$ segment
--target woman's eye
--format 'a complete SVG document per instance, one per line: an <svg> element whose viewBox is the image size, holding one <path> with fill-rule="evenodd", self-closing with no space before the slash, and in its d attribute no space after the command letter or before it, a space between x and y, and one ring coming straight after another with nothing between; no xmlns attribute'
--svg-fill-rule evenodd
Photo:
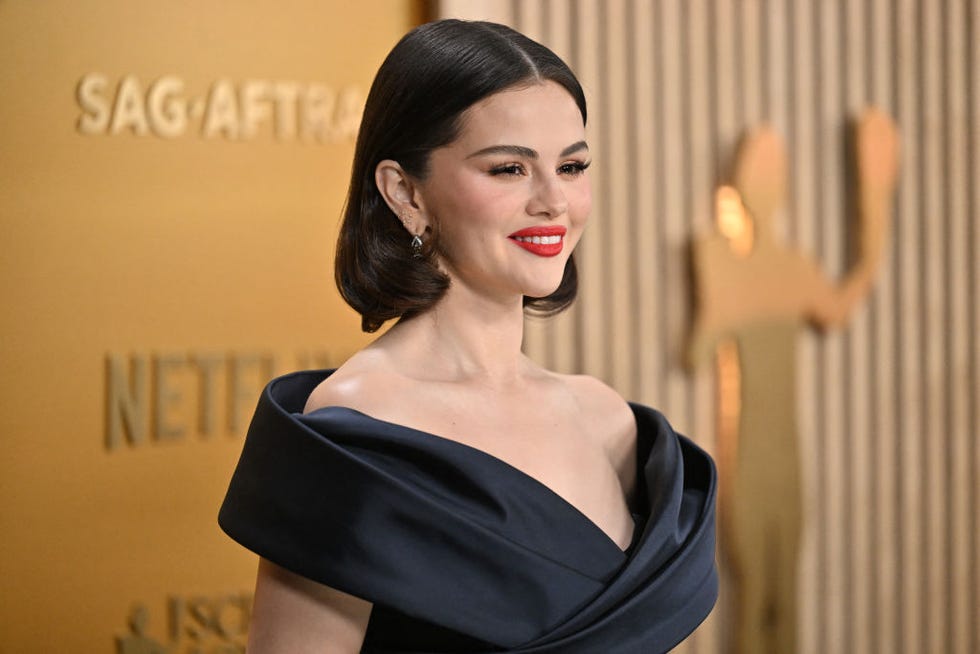
<svg viewBox="0 0 980 654"><path fill-rule="evenodd" d="M590 165L592 161L585 162L576 161L563 164L557 169L560 175L576 176L584 172Z"/></svg>
<svg viewBox="0 0 980 654"><path fill-rule="evenodd" d="M516 164L508 164L495 167L490 170L490 175L520 175L524 173L523 165Z"/></svg>

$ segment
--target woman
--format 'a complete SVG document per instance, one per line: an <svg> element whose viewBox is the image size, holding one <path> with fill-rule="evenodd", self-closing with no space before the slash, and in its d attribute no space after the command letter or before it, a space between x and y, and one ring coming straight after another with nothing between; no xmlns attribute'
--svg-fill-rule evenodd
<svg viewBox="0 0 980 654"><path fill-rule="evenodd" d="M566 307L576 295L576 273L571 255L590 213L585 95L570 69L550 50L502 25L448 20L420 26L400 40L379 70L366 103L336 260L337 285L370 332L391 318L399 322L336 371L296 373L273 381L262 396L219 519L226 532L261 556L248 646L252 652L656 652L671 649L708 614L717 593L713 540L713 466L705 454L673 431L654 410L629 404L593 377L552 374L521 354L524 312L554 313Z"/></svg>

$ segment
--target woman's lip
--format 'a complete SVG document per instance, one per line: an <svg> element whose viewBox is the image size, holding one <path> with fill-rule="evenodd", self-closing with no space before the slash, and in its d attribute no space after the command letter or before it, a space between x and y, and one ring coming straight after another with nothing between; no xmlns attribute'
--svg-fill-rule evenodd
<svg viewBox="0 0 980 654"><path fill-rule="evenodd" d="M558 234L551 235L511 237L511 240L520 247L536 255L546 257L551 257L560 254L563 248L564 242L563 236Z"/></svg>
<svg viewBox="0 0 980 654"><path fill-rule="evenodd" d="M526 228L513 233L508 238L543 236L556 236L563 237L567 231L566 227L559 225L546 225L542 226L535 226Z"/></svg>

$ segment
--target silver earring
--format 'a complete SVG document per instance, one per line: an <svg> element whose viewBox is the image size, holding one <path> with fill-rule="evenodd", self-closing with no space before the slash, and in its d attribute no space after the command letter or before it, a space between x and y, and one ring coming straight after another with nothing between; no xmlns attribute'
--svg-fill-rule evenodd
<svg viewBox="0 0 980 654"><path fill-rule="evenodd" d="M419 259L423 257L422 252L422 247L423 243L421 237L417 234L413 236L411 242L411 246L413 253L413 258Z"/></svg>

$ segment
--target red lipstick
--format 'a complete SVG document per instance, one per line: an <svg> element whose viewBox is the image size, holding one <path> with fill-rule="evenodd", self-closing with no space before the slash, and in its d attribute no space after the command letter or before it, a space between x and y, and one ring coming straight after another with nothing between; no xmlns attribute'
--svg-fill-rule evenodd
<svg viewBox="0 0 980 654"><path fill-rule="evenodd" d="M564 238L567 230L564 226L556 225L530 227L515 232L508 237L520 247L538 256L549 257L558 255L563 250Z"/></svg>

